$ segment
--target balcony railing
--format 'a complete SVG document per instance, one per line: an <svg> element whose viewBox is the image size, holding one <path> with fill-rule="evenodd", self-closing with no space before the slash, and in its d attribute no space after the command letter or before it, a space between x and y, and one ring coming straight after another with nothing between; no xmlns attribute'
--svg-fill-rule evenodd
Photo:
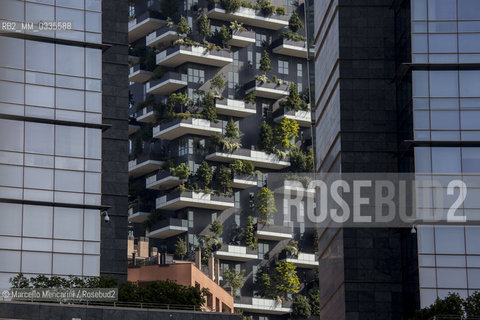
<svg viewBox="0 0 480 320"><path fill-rule="evenodd" d="M152 47L158 48L164 46L169 46L173 44L173 42L181 38L176 31L176 25L172 26L165 26L147 35L146 40L146 45Z"/></svg>
<svg viewBox="0 0 480 320"><path fill-rule="evenodd" d="M234 198L232 197L212 194L208 194L201 192L183 191L185 192L176 192L167 194L156 199L156 209L173 210L177 210L190 207L218 210L223 210L234 207Z"/></svg>
<svg viewBox="0 0 480 320"><path fill-rule="evenodd" d="M177 177L172 175L170 172L166 171L162 171L152 176L146 178L146 187L147 189L158 190L166 190L177 186L181 184L182 181Z"/></svg>
<svg viewBox="0 0 480 320"><path fill-rule="evenodd" d="M139 157L128 162L128 166L129 176L132 177L138 177L160 169L163 163L162 161L156 160L160 155L153 153L148 153Z"/></svg>
<svg viewBox="0 0 480 320"><path fill-rule="evenodd" d="M274 314L278 315L287 314L292 312L292 301L284 301L284 302L272 299L267 299L251 297L237 297L234 301L234 307L240 309L250 312L255 313L270 314Z"/></svg>
<svg viewBox="0 0 480 320"><path fill-rule="evenodd" d="M162 14L157 11L151 11L149 10L139 15L128 23L128 37L130 43L135 41L145 36L155 30L166 24L166 21Z"/></svg>
<svg viewBox="0 0 480 320"><path fill-rule="evenodd" d="M266 240L279 241L289 239L293 238L292 237L292 227L273 225L262 225L258 224L257 227L257 231L256 233L258 238Z"/></svg>
<svg viewBox="0 0 480 320"><path fill-rule="evenodd" d="M257 80L253 80L245 85L245 93L248 94L253 92L255 96L265 98L277 100L285 97L289 95L288 86L287 84L278 84L274 82L264 82Z"/></svg>
<svg viewBox="0 0 480 320"><path fill-rule="evenodd" d="M303 58L307 59L308 55L308 49L306 41L291 40L286 38L280 38L272 43L271 47L273 48L273 52L278 54L296 57Z"/></svg>
<svg viewBox="0 0 480 320"><path fill-rule="evenodd" d="M265 16L260 10L256 10L251 8L241 7L238 11L231 13L227 13L220 4L216 4L209 7L209 11L207 12L207 16L212 19L220 20L225 21L233 21L235 20L241 23L252 26L259 27L272 30L279 30L287 26L289 17L287 15L283 15L273 14L269 16Z"/></svg>
<svg viewBox="0 0 480 320"><path fill-rule="evenodd" d="M147 220L150 214L150 208L146 205L141 205L137 203L133 203L135 204L130 205L128 211L128 219L130 222L137 223L142 223Z"/></svg>
<svg viewBox="0 0 480 320"><path fill-rule="evenodd" d="M182 88L187 86L187 75L174 72L166 72L160 79L156 79L149 81L146 85L146 90L147 94L167 95Z"/></svg>
<svg viewBox="0 0 480 320"><path fill-rule="evenodd" d="M154 123L156 120L155 112L153 106L151 105L144 108L143 108L136 112L136 118L138 122L149 123Z"/></svg>
<svg viewBox="0 0 480 320"><path fill-rule="evenodd" d="M241 117L246 117L251 115L256 114L256 105L251 103L246 103L240 100L226 99L221 100L217 98L216 104L217 113L230 116Z"/></svg>
<svg viewBox="0 0 480 320"><path fill-rule="evenodd" d="M309 110L301 110L297 111L293 110L289 110L282 108L273 113L274 121L278 122L282 120L283 117L290 119L296 120L299 125L303 127L311 127L312 123L311 111Z"/></svg>
<svg viewBox="0 0 480 320"><path fill-rule="evenodd" d="M247 261L254 260L258 259L258 251L255 249L251 249L250 247L234 245L230 245L224 244L221 249L216 252L216 257L222 260L237 261Z"/></svg>
<svg viewBox="0 0 480 320"><path fill-rule="evenodd" d="M254 174L240 174L238 175L234 175L232 184L232 188L242 189L246 189L257 186L258 184L258 179L256 175Z"/></svg>
<svg viewBox="0 0 480 320"><path fill-rule="evenodd" d="M216 50L209 51L203 47L199 46L178 45L167 49L157 54L156 61L158 65L169 67L176 67L187 62L189 62L201 64L218 67L223 67L233 62L232 53L224 49L218 51Z"/></svg>
<svg viewBox="0 0 480 320"><path fill-rule="evenodd" d="M236 160L246 160L251 161L254 165L256 167L275 169L282 169L290 166L290 162L286 160L281 160L277 155L273 154L267 154L266 152L247 149L242 148L235 151L231 153L227 153L220 150L211 154L207 155L206 159L208 160L228 163L232 163Z"/></svg>
<svg viewBox="0 0 480 320"><path fill-rule="evenodd" d="M221 122L216 123L212 121L204 119L189 118L187 119L176 119L170 122L163 124L161 124L153 128L153 137L157 139L161 139L172 140L185 135L190 134L206 136L211 136L217 133L222 133L222 126Z"/></svg>
<svg viewBox="0 0 480 320"><path fill-rule="evenodd" d="M129 81L131 82L144 83L150 79L153 73L147 70L146 70L145 66L141 64L135 64L134 66L130 67L129 77Z"/></svg>
<svg viewBox="0 0 480 320"><path fill-rule="evenodd" d="M251 44L254 44L256 41L256 36L254 31L244 30L239 30L232 32L232 36L230 40L226 43L229 45L239 47L246 47Z"/></svg>
<svg viewBox="0 0 480 320"><path fill-rule="evenodd" d="M169 219L163 220L155 224L151 231L147 235L147 237L152 238L165 239L188 231L188 220L170 218Z"/></svg>
<svg viewBox="0 0 480 320"><path fill-rule="evenodd" d="M293 264L300 268L311 269L313 269L318 268L319 264L316 254L306 253L300 252L296 255L293 255L287 252L282 252L279 257L279 259Z"/></svg>

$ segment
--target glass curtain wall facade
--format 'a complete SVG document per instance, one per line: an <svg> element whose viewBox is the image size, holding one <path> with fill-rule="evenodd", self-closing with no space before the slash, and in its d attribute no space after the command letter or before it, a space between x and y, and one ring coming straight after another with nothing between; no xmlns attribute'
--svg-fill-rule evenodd
<svg viewBox="0 0 480 320"><path fill-rule="evenodd" d="M0 224L0 288L9 287L8 279L20 272L28 276L39 274L65 276L98 276L100 272L100 227L102 156L102 99L101 0L60 0L28 1L7 0L0 2L0 20L16 22L18 29L21 22L56 21L72 21L72 30L60 31L25 31L21 33L4 33L0 35L0 137Z"/></svg>
<svg viewBox="0 0 480 320"><path fill-rule="evenodd" d="M447 178L458 178L466 181L471 187L480 172L480 70L478 66L480 59L480 2L471 0L416 0L411 2L412 58L413 65L412 80L415 151L415 170L418 176L423 173L432 174L434 179L443 181ZM421 307L427 306L434 302L437 297L443 298L450 292L458 292L463 298L480 289L480 252L477 245L480 238L480 228L475 226L458 227L440 226L419 227L418 239L420 289ZM479 197L474 195L471 200L465 202L459 210L458 215L466 215L468 219L478 219ZM427 214L442 214L446 209L433 206L420 209ZM470 195L479 194L480 190L474 187L467 189ZM429 200L433 200L433 191Z"/></svg>

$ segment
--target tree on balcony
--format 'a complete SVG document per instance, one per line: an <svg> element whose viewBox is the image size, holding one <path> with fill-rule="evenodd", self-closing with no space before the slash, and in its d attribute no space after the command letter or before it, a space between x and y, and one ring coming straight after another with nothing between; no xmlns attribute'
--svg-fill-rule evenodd
<svg viewBox="0 0 480 320"><path fill-rule="evenodd" d="M178 35L188 36L191 32L190 26L189 26L187 21L185 17L182 15L178 24L177 27L176 31Z"/></svg>
<svg viewBox="0 0 480 320"><path fill-rule="evenodd" d="M242 1L240 0L220 0L220 2L221 6L225 9L226 13L231 13L235 12L239 10L242 3Z"/></svg>
<svg viewBox="0 0 480 320"><path fill-rule="evenodd" d="M296 11L294 11L291 16L289 20L289 27L291 31L296 33L297 32L304 27L304 25L302 21Z"/></svg>
<svg viewBox="0 0 480 320"><path fill-rule="evenodd" d="M212 181L213 175L213 170L211 166L205 161L203 161L199 167L197 171L196 176L201 185L202 189L207 189L209 188Z"/></svg>
<svg viewBox="0 0 480 320"><path fill-rule="evenodd" d="M260 268L255 275L256 288L259 295L264 298L269 299L273 299L277 297L274 284L272 279L269 273L264 270L264 268Z"/></svg>
<svg viewBox="0 0 480 320"><path fill-rule="evenodd" d="M222 98L222 93L225 89L227 86L223 73L220 73L214 76L210 82L210 89L214 91L214 97L217 98Z"/></svg>
<svg viewBox="0 0 480 320"><path fill-rule="evenodd" d="M223 191L224 195L225 194L233 192L231 187L233 182L232 179L232 173L230 169L222 165L218 170L217 173L217 179L216 179L219 186Z"/></svg>
<svg viewBox="0 0 480 320"><path fill-rule="evenodd" d="M217 122L217 115L215 103L215 98L213 94L209 92L207 92L203 100L203 108L202 113L205 118L211 121Z"/></svg>
<svg viewBox="0 0 480 320"><path fill-rule="evenodd" d="M221 222L217 219L215 219L212 223L209 229L214 235L218 237L222 236L223 232L223 226Z"/></svg>
<svg viewBox="0 0 480 320"><path fill-rule="evenodd" d="M317 284L314 284L313 288L311 288L308 292L307 296L311 309L311 314L315 316L319 316L320 314L320 295L319 288Z"/></svg>
<svg viewBox="0 0 480 320"><path fill-rule="evenodd" d="M234 139L238 139L240 138L240 134L239 129L235 121L231 118L230 119L227 124L225 130L225 137L227 138Z"/></svg>
<svg viewBox="0 0 480 320"><path fill-rule="evenodd" d="M255 172L255 168L252 162L248 160L241 160L237 159L230 165L231 171L232 169L233 174L252 174Z"/></svg>
<svg viewBox="0 0 480 320"><path fill-rule="evenodd" d="M300 97L297 86L293 81L290 85L289 90L289 94L285 101L280 102L281 107L285 108L288 110L292 110L296 111L305 110L308 106Z"/></svg>
<svg viewBox="0 0 480 320"><path fill-rule="evenodd" d="M274 280L276 285L275 287L278 294L286 298L288 294L294 294L300 292L300 282L296 271L296 267L291 263L285 261L281 261L275 269Z"/></svg>
<svg viewBox="0 0 480 320"><path fill-rule="evenodd" d="M187 247L186 243L182 237L178 237L178 238L174 246L175 248L175 255L179 257L182 261L187 253Z"/></svg>
<svg viewBox="0 0 480 320"><path fill-rule="evenodd" d="M258 216L257 221L261 224L266 225L270 225L274 214L278 211L275 206L275 202L274 195L273 191L263 186L258 192L256 196L255 210Z"/></svg>
<svg viewBox="0 0 480 320"><path fill-rule="evenodd" d="M288 150L296 146L291 142L298 137L299 133L299 126L296 120L283 117L279 127L277 129L277 136L279 140L280 145L282 149L280 150Z"/></svg>
<svg viewBox="0 0 480 320"><path fill-rule="evenodd" d="M244 233L244 237L245 245L255 250L258 246L258 239L255 234L256 228L253 217L252 216L248 216L247 218L247 222Z"/></svg>
<svg viewBox="0 0 480 320"><path fill-rule="evenodd" d="M303 152L300 148L294 148L289 152L291 166L289 168L290 171L297 172L313 172L313 149L309 148L307 152Z"/></svg>
<svg viewBox="0 0 480 320"><path fill-rule="evenodd" d="M264 54L261 59L260 62L260 70L264 71L265 76L267 72L271 70L272 70L271 63L268 52L265 50L264 49Z"/></svg>
<svg viewBox="0 0 480 320"><path fill-rule="evenodd" d="M225 286L227 286L231 288L231 294L236 297L240 297L240 293L239 290L243 285L245 281L245 270L241 270L239 271L235 270L231 270L229 268L225 269L223 274L223 278L225 282Z"/></svg>
<svg viewBox="0 0 480 320"><path fill-rule="evenodd" d="M302 295L295 295L292 305L292 313L293 319L308 319L311 315L311 306L307 298Z"/></svg>
<svg viewBox="0 0 480 320"><path fill-rule="evenodd" d="M175 167L170 168L170 172L171 172L173 176L178 177L181 181L182 179L182 186L184 183L184 181L188 180L191 174L190 167L191 166L185 163L182 163Z"/></svg>
<svg viewBox="0 0 480 320"><path fill-rule="evenodd" d="M288 253L289 255L293 256L297 256L299 252L298 243L298 241L294 240L290 240L290 242L282 248L282 251L284 251Z"/></svg>
<svg viewBox="0 0 480 320"><path fill-rule="evenodd" d="M272 153L275 145L275 140L273 132L273 128L265 121L263 121L260 127L260 134L259 145L260 149L268 153Z"/></svg>
<svg viewBox="0 0 480 320"><path fill-rule="evenodd" d="M198 30L200 34L203 38L204 43L206 39L206 38L210 36L211 35L210 20L204 11L200 14L200 16L197 22Z"/></svg>

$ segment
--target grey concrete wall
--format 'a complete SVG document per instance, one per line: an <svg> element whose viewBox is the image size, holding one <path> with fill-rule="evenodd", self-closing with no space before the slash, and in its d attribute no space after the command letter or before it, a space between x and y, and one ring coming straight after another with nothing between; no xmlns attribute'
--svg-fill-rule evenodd
<svg viewBox="0 0 480 320"><path fill-rule="evenodd" d="M126 281L127 267L127 247L128 183L128 59L128 1L102 0L103 18L103 43L110 47L105 49L103 55L103 123L112 126L103 133L102 172L102 204L112 206L108 211L110 223L105 223L102 216L101 261L100 275L111 275Z"/></svg>
<svg viewBox="0 0 480 320"><path fill-rule="evenodd" d="M148 320L166 319L175 320L240 320L242 315L219 313L196 312L184 311L152 310L125 308L92 307L52 304L9 302L0 302L0 318L31 320L64 320L68 319L95 320L133 320L137 319Z"/></svg>

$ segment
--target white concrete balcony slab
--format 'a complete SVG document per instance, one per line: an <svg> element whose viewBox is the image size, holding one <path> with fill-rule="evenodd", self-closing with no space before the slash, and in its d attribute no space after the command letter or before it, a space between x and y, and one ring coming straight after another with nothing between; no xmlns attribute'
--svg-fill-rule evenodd
<svg viewBox="0 0 480 320"><path fill-rule="evenodd" d="M162 124L153 128L153 138L160 139L172 140L188 134L206 136L211 136L217 133L222 133L222 126L220 122L216 123L212 121L204 119L188 118L190 119L177 119L172 121L168 123Z"/></svg>
<svg viewBox="0 0 480 320"><path fill-rule="evenodd" d="M300 251L297 256L293 256L285 258L285 261L293 264L300 268L313 269L318 268L319 264L319 263L315 254L305 253L301 253Z"/></svg>
<svg viewBox="0 0 480 320"><path fill-rule="evenodd" d="M256 114L256 105L239 100L227 99L222 99L224 100L216 99L216 105L217 113L219 114L243 118L252 115Z"/></svg>
<svg viewBox="0 0 480 320"><path fill-rule="evenodd" d="M130 66L129 76L129 80L130 82L143 83L147 82L151 77L153 72L147 71L141 64L137 64L131 67Z"/></svg>
<svg viewBox="0 0 480 320"><path fill-rule="evenodd" d="M232 36L230 40L226 43L229 45L237 47L241 47L241 48L249 46L250 44L254 44L256 42L255 33L254 31L241 30L237 30L237 31L232 32Z"/></svg>
<svg viewBox="0 0 480 320"><path fill-rule="evenodd" d="M169 72L165 74L159 79L155 79L150 81L146 83L146 90L147 94L168 95L174 92L187 86L187 74L181 74L174 72Z"/></svg>
<svg viewBox="0 0 480 320"><path fill-rule="evenodd" d="M274 42L271 46L274 53L292 57L305 58L305 60L308 56L308 50L306 41L300 41L292 40L284 38L280 38Z"/></svg>
<svg viewBox="0 0 480 320"><path fill-rule="evenodd" d="M277 315L281 315L288 314L292 312L292 301L283 302L273 299L269 299L249 297L241 297L239 298L235 298L234 303L234 308L243 310L249 312L255 313Z"/></svg>
<svg viewBox="0 0 480 320"><path fill-rule="evenodd" d="M166 20L164 20L158 12L152 11L147 11L128 22L128 39L130 43L131 43L143 37L166 24Z"/></svg>
<svg viewBox="0 0 480 320"><path fill-rule="evenodd" d="M274 113L274 121L277 122L281 122L283 117L285 117L289 119L296 120L300 127L311 127L312 125L311 111L309 110L303 111L305 110L294 111L296 110L290 110L282 109Z"/></svg>
<svg viewBox="0 0 480 320"><path fill-rule="evenodd" d="M167 194L156 199L156 208L166 210L178 210L189 207L217 210L223 210L235 207L234 206L234 198L232 197L223 196L198 192L185 191L183 192L176 192Z"/></svg>
<svg viewBox="0 0 480 320"><path fill-rule="evenodd" d="M140 130L140 126L138 125L133 124L129 124L128 130L128 134L130 135Z"/></svg>
<svg viewBox="0 0 480 320"><path fill-rule="evenodd" d="M290 166L290 162L284 160L280 160L275 154L267 154L266 152L247 149L239 149L231 153L227 153L222 151L218 151L210 154L206 156L207 161L208 160L227 163L232 163L236 160L246 160L251 161L254 165L256 167L272 169L282 169Z"/></svg>
<svg viewBox="0 0 480 320"><path fill-rule="evenodd" d="M253 174L243 174L241 175L234 175L232 183L232 188L241 189L247 189L252 187L256 187L258 185L257 176Z"/></svg>
<svg viewBox="0 0 480 320"><path fill-rule="evenodd" d="M146 178L146 188L152 190L165 190L170 189L176 187L181 184L182 180L177 177L172 175L170 172L166 171L164 172L159 172L156 174L152 176Z"/></svg>
<svg viewBox="0 0 480 320"><path fill-rule="evenodd" d="M155 224L151 231L145 235L149 238L165 239L184 233L188 231L188 220L170 218L166 220L160 221L159 223Z"/></svg>
<svg viewBox="0 0 480 320"><path fill-rule="evenodd" d="M146 36L146 45L152 47L158 48L159 47L170 46L177 40L181 38L176 31L176 25L170 27L168 26L163 27L151 33Z"/></svg>
<svg viewBox="0 0 480 320"><path fill-rule="evenodd" d="M291 227L272 225L262 225L258 224L256 234L258 238L259 239L275 241L280 241L288 239L292 239L293 235L292 234L293 232Z"/></svg>
<svg viewBox="0 0 480 320"><path fill-rule="evenodd" d="M249 261L258 259L258 252L250 247L235 245L223 245L222 248L215 253L216 257L221 260L236 261Z"/></svg>
<svg viewBox="0 0 480 320"><path fill-rule="evenodd" d="M137 204L134 205L128 209L128 220L133 223L142 223L147 220L148 220L150 213L148 209L146 208Z"/></svg>
<svg viewBox="0 0 480 320"><path fill-rule="evenodd" d="M269 16L263 15L260 10L254 10L256 9L242 7L237 11L232 13L228 13L218 4L217 4L207 12L207 16L212 19L220 20L225 21L237 21L244 24L257 27L273 30L279 30L287 26L288 26L288 15L283 15L273 14Z"/></svg>
<svg viewBox="0 0 480 320"><path fill-rule="evenodd" d="M128 170L130 178L131 177L138 177L160 169L163 163L162 161L154 160L149 157L151 156L147 154L146 156L143 156L133 160L129 161L128 166Z"/></svg>
<svg viewBox="0 0 480 320"><path fill-rule="evenodd" d="M153 110L153 106L148 106L144 108L143 108L136 112L136 118L138 122L147 123L155 123L156 121L155 111Z"/></svg>
<svg viewBox="0 0 480 320"><path fill-rule="evenodd" d="M217 67L223 67L233 62L232 53L224 49L217 51L216 49L209 52L203 47L199 46L199 47L183 45L178 45L167 49L157 54L156 59L156 63L159 65L173 68L188 62L200 64Z"/></svg>
<svg viewBox="0 0 480 320"><path fill-rule="evenodd" d="M256 97L259 97L276 100L283 98L289 95L288 84L279 84L272 82L263 82L258 80L254 80L246 84L245 94L249 94L249 93L253 92Z"/></svg>

